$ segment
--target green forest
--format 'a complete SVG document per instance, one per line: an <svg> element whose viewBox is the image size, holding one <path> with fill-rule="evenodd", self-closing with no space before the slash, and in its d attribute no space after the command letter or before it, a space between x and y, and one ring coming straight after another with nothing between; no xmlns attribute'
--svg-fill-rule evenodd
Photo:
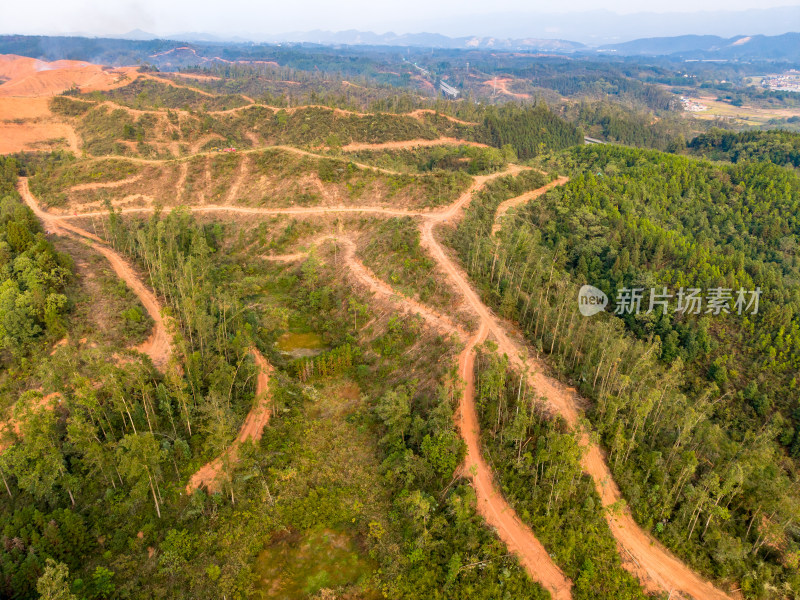
<svg viewBox="0 0 800 600"><path fill-rule="evenodd" d="M72 263L68 255L58 252L46 238L45 233L32 211L20 203L15 187L19 165L15 159L0 157L0 280L0 360L7 369L21 364L30 351L44 340L54 341L64 330L64 318L68 308L68 299L63 292L72 275Z"/></svg>
<svg viewBox="0 0 800 600"><path fill-rule="evenodd" d="M498 198L487 195L471 205L452 240L486 300L504 316L517 321L538 351L548 356L554 368L593 400L588 415L607 449L612 470L637 520L679 555L710 576L737 580L745 594L758 598L774 587L797 589L798 523L800 507L796 494L798 417L796 398L797 259L790 242L797 234L798 181L794 173L766 162L724 166L657 152L593 145L553 155L546 167L571 174L570 182L524 207L496 241L488 235ZM613 316L617 290L634 287L670 288L762 288L759 314L677 314L663 309ZM578 287L587 283L604 290L612 303L607 312L587 320L574 310Z"/></svg>
<svg viewBox="0 0 800 600"><path fill-rule="evenodd" d="M785 131L773 130L764 131L756 130L737 132L714 129L692 139L688 146L691 153L706 157L712 160L722 160L736 163L746 161L766 161L783 166L800 167L800 134Z"/></svg>

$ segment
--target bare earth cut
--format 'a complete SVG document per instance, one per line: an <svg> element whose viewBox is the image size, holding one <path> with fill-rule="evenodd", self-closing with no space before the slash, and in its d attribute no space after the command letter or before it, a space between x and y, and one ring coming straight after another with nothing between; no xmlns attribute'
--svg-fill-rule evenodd
<svg viewBox="0 0 800 600"><path fill-rule="evenodd" d="M226 465L234 463L236 459L238 448L242 443L250 440L257 442L261 437L264 429L268 423L271 415L270 398L268 393L269 377L273 368L257 349L253 348L250 352L254 359L258 370L254 404L247 416L235 440L225 450L222 454L206 464L193 474L186 487L186 493L191 494L194 490L204 487L213 493L220 490L219 481Z"/></svg>

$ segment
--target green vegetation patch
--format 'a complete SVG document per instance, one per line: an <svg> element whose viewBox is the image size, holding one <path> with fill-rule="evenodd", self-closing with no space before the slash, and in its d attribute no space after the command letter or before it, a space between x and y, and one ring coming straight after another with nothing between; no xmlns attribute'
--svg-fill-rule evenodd
<svg viewBox="0 0 800 600"><path fill-rule="evenodd" d="M257 556L253 569L256 578L255 591L250 598L261 600L301 600L315 595L324 589L346 594L352 587L358 590L360 598L380 598L376 590L370 590L368 586L376 565L363 554L349 534L331 529L319 528L300 533L277 534L271 544Z"/></svg>
<svg viewBox="0 0 800 600"><path fill-rule="evenodd" d="M248 102L240 96L234 95L211 96L178 84L173 86L162 82L140 78L128 85L104 92L95 92L89 97L101 97L137 109L147 109L176 108L192 110L226 110L246 105Z"/></svg>

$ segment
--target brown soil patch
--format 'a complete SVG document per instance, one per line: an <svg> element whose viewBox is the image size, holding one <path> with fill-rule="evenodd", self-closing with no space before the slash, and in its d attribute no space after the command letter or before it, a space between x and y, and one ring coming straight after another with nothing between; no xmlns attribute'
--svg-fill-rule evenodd
<svg viewBox="0 0 800 600"><path fill-rule="evenodd" d="M48 97L33 98L6 97L0 97L0 121L25 119L26 120L52 116L48 106L50 101Z"/></svg>
<svg viewBox="0 0 800 600"><path fill-rule="evenodd" d="M29 98L0 96L0 154L34 150L50 150L60 148L68 148L77 154L79 146L78 138L73 128L66 123L60 121L49 111L49 97Z"/></svg>
<svg viewBox="0 0 800 600"><path fill-rule="evenodd" d="M524 93L517 93L508 89L509 84L513 82L513 80L508 78L499 78L497 79L491 79L483 82L483 85L492 87L496 91L515 98L524 99L530 98L530 94Z"/></svg>
<svg viewBox="0 0 800 600"><path fill-rule="evenodd" d="M21 435L21 423L15 415L4 422L0 422L0 454L11 446L10 437L12 433L17 436ZM31 410L37 410L41 408L52 410L56 403L61 403L61 394L54 392L43 396L35 401L32 405L28 407Z"/></svg>
<svg viewBox="0 0 800 600"><path fill-rule="evenodd" d="M113 89L129 83L138 76L137 67L109 68L87 62L64 60L51 62L15 55L0 55L0 77L7 79L0 87L0 96L53 96L75 87L84 92Z"/></svg>
<svg viewBox="0 0 800 600"><path fill-rule="evenodd" d="M0 154L8 154L23 151L56 149L62 147L77 152L77 138L71 126L63 123L0 123Z"/></svg>

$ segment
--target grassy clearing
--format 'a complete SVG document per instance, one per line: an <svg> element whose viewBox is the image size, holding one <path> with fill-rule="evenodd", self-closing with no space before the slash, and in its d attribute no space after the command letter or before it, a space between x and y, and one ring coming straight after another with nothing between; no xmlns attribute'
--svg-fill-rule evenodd
<svg viewBox="0 0 800 600"><path fill-rule="evenodd" d="M337 592L366 599L382 597L375 590L368 587L375 565L365 559L350 534L330 529L316 528L303 533L291 532L276 535L270 545L259 555L253 568L256 578L255 591L251 598L259 600L301 600L317 594L323 597L337 597Z"/></svg>

